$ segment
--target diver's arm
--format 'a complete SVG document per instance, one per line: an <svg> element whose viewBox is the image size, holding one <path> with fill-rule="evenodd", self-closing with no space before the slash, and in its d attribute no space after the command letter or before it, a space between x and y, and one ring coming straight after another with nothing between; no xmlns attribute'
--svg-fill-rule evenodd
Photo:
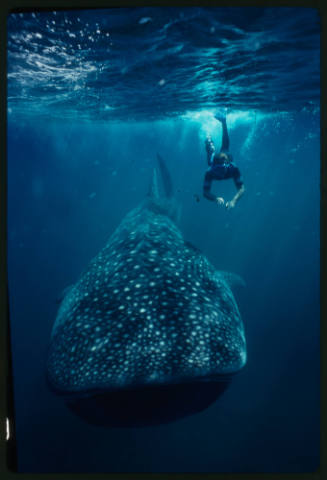
<svg viewBox="0 0 327 480"><path fill-rule="evenodd" d="M233 198L230 202L226 202L226 206L227 208L234 207L236 203L243 194L244 194L245 190L244 183L238 190L234 197Z"/></svg>
<svg viewBox="0 0 327 480"><path fill-rule="evenodd" d="M203 189L203 196L209 200L211 201L215 201L216 197L211 193L212 178L209 169L209 171L206 172L204 180Z"/></svg>
<svg viewBox="0 0 327 480"><path fill-rule="evenodd" d="M240 197L244 194L245 190L244 184L239 170L236 166L234 172L234 176L233 176L236 188L237 188L237 192L233 198L230 202L226 202L226 208L231 209L229 208L234 208L236 204Z"/></svg>
<svg viewBox="0 0 327 480"><path fill-rule="evenodd" d="M212 201L216 202L219 204L224 204L224 199L220 197L215 197L211 192L212 177L209 169L206 173L203 186L203 196L209 200Z"/></svg>

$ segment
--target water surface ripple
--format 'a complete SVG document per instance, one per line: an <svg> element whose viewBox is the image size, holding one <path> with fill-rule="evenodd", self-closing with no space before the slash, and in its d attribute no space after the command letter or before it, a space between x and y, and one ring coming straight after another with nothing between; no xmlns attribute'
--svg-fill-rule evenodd
<svg viewBox="0 0 327 480"><path fill-rule="evenodd" d="M319 103L320 87L320 20L317 10L306 8L163 8L120 8L101 10L84 10L13 13L8 18L8 112L59 118L142 120L159 119L201 109L210 109L221 105L240 110L246 109L291 111L317 107Z"/></svg>

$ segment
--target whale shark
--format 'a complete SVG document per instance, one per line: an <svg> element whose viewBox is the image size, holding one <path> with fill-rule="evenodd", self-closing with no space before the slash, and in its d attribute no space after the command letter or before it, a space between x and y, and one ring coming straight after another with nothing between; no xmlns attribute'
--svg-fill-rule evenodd
<svg viewBox="0 0 327 480"><path fill-rule="evenodd" d="M216 269L199 249L184 239L178 225L179 209L175 199L171 175L164 160L159 154L149 190L143 201L125 216L104 247L93 259L74 285L65 290L52 330L46 368L46 377L51 390L64 398L68 407L85 420L93 424L132 426L169 422L198 412L209 406L229 385L234 374L238 373L246 363L246 342L243 322L232 289L233 285L245 285L238 275Z"/></svg>

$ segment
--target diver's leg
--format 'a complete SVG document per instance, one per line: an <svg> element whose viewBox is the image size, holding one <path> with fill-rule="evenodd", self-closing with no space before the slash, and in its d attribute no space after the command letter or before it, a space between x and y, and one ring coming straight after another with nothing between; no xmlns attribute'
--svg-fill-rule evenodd
<svg viewBox="0 0 327 480"><path fill-rule="evenodd" d="M212 159L214 151L215 153L215 148L213 143L211 137L208 136L205 141L205 144L207 156L207 162L209 166L212 164Z"/></svg>
<svg viewBox="0 0 327 480"><path fill-rule="evenodd" d="M229 151L229 137L227 127L226 117L219 120L221 121L223 131L222 140L221 153L222 151L226 152Z"/></svg>
<svg viewBox="0 0 327 480"><path fill-rule="evenodd" d="M229 150L229 137L227 127L226 117L222 115L216 114L218 115L215 115L216 120L218 120L222 125L223 132L222 139L222 144L220 152L224 152L222 151L228 152Z"/></svg>

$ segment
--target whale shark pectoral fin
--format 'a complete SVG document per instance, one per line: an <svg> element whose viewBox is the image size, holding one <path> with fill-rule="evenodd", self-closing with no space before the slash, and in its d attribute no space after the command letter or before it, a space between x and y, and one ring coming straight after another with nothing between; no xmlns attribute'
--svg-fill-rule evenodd
<svg viewBox="0 0 327 480"><path fill-rule="evenodd" d="M157 158L160 172L163 184L165 195L170 199L173 195L173 188L172 179L169 171L162 157L157 153Z"/></svg>
<svg viewBox="0 0 327 480"><path fill-rule="evenodd" d="M56 299L56 303L58 304L62 303L63 300L71 290L74 286L73 284L64 288L57 297Z"/></svg>
<svg viewBox="0 0 327 480"><path fill-rule="evenodd" d="M195 253L193 254L198 254L200 255L202 253L199 248L194 245L194 244L187 240L184 240L184 245L192 251Z"/></svg>
<svg viewBox="0 0 327 480"><path fill-rule="evenodd" d="M237 274L232 273L223 271L217 271L216 274L217 277L224 280L229 286L230 288L235 287L233 286L240 287L238 286L244 287L246 286L246 282L244 281L242 277Z"/></svg>

